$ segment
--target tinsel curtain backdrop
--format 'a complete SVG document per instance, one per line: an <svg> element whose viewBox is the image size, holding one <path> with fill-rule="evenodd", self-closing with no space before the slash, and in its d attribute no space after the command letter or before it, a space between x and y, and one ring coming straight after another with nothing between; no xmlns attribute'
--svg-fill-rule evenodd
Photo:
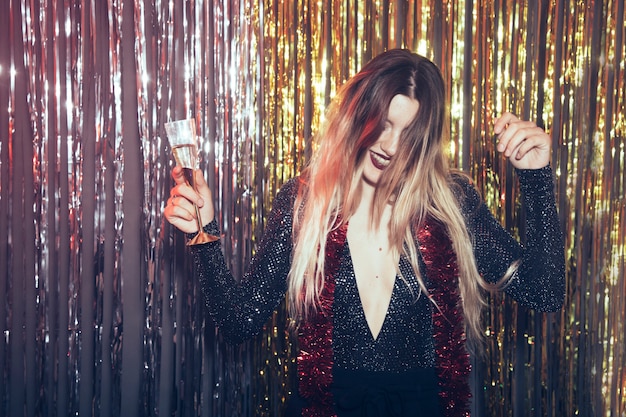
<svg viewBox="0 0 626 417"><path fill-rule="evenodd" d="M0 327L0 416L277 416L293 373L292 345L284 325L284 309L279 310L260 337L239 347L226 346L205 312L181 234L170 228L161 215L172 183L169 173L173 163L162 125L169 120L194 117L201 135L201 166L213 188L224 233L224 251L235 275L240 276L263 229L263 222L279 185L300 171L315 144L314 134L337 87L373 56L391 47L405 47L432 58L441 68L449 87L451 154L454 165L471 173L495 215L515 234L523 237L515 174L494 151L493 118L507 110L539 122L553 137L557 199L566 241L567 295L562 312L541 315L521 309L503 295L493 296L485 320L487 358L473 365L474 416L626 416L626 396L625 159L626 98L624 0L580 1L451 0L447 1L331 0L251 1L229 0L2 0L0 7L0 243Z"/></svg>

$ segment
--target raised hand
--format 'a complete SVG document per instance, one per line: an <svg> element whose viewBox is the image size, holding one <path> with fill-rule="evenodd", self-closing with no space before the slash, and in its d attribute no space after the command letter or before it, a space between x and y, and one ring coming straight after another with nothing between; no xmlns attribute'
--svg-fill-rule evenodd
<svg viewBox="0 0 626 417"><path fill-rule="evenodd" d="M511 163L515 167L519 169L537 169L545 167L550 163L552 142L550 137L541 127L537 126L534 122L521 120L516 116L510 113L505 113L495 121L494 132L497 136L498 140L497 145L497 150L503 154Z"/></svg>
<svg viewBox="0 0 626 417"><path fill-rule="evenodd" d="M198 231L197 217L194 202L200 212L200 216L203 222L203 226L212 221L215 215L211 192L200 170L193 171L195 182L196 192L186 179L182 168L177 166L172 169L172 177L175 182L175 186L171 189L169 198L164 211L165 218L174 226L185 233L194 233Z"/></svg>

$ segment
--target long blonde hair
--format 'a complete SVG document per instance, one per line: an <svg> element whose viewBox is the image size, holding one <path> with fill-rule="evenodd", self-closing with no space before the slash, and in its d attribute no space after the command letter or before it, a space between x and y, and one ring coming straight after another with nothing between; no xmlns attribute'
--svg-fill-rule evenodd
<svg viewBox="0 0 626 417"><path fill-rule="evenodd" d="M428 59L405 50L395 49L377 56L343 86L327 111L327 120L317 136L319 148L302 175L294 214L294 252L288 279L289 313L295 321L305 320L319 308L319 299L325 280L324 270L326 239L331 230L349 221L361 197L361 166L368 149L379 137L382 131L391 99L399 93L416 100L420 103L416 117L403 133L398 149L387 168L383 171L375 191L372 220L379 223L383 207L393 200L389 232L391 246L396 253L405 255L411 264L423 292L428 293L418 267L419 254L415 242L414 232L429 215L445 225L457 257L460 288L469 340L478 341L482 340L481 313L484 306L483 289L491 287L478 273L471 241L457 199L454 194L447 158L444 153L445 129L445 106L444 83L438 68Z"/></svg>

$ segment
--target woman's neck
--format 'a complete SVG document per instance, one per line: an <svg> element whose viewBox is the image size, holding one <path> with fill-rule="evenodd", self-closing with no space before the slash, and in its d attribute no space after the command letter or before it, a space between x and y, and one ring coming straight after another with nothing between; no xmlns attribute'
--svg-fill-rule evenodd
<svg viewBox="0 0 626 417"><path fill-rule="evenodd" d="M350 219L350 223L358 223L359 227L371 232L375 232L380 231L381 228L387 228L388 226L391 214L391 205L387 204L385 206L380 214L379 222L375 221L378 219L373 218L373 212L375 188L368 184L364 184L361 193L360 200L355 210Z"/></svg>

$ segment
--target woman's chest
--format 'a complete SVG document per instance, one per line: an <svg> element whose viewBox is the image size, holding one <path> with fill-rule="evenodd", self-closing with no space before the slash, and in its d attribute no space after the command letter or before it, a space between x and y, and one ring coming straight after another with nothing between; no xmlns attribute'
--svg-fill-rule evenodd
<svg viewBox="0 0 626 417"><path fill-rule="evenodd" d="M378 335L373 334L362 303L349 250L344 251L341 265L335 277L335 290L333 308L334 317L333 346L336 364L349 369L398 370L417 367L432 366L434 362L434 347L432 335L432 308L427 296L421 292L417 279L409 263L404 258L400 259L398 269L399 273L395 278Z"/></svg>

